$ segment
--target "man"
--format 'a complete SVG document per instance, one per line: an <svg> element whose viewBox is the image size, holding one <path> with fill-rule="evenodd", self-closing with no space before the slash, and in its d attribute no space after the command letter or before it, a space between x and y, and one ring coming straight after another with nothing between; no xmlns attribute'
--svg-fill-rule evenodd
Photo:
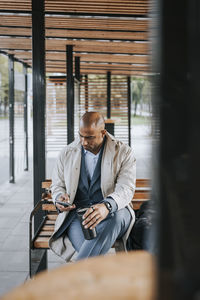
<svg viewBox="0 0 200 300"><path fill-rule="evenodd" d="M105 130L105 124L102 115L97 112L86 112L82 117L80 121L79 138L64 148L60 154L53 172L51 189L54 202L57 208L60 212L56 221L54 234L52 236L49 243L51 249L58 255L65 259L75 261L89 257L106 254L117 239L123 237L124 245L135 220L134 212L129 205L134 194L136 177L136 161L134 157L132 149L128 146L117 140ZM91 240L86 240L83 235L80 222L77 217L76 213L76 209L82 207L90 207L83 217L83 225L87 228L96 228L97 233L97 237ZM58 200L65 202L70 202L71 207L65 207L57 203Z"/></svg>

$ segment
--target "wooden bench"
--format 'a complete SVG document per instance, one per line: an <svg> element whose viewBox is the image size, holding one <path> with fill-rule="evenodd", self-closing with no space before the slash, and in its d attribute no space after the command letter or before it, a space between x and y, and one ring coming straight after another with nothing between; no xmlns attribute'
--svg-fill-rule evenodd
<svg viewBox="0 0 200 300"><path fill-rule="evenodd" d="M44 182L42 182L42 187L46 191L42 194L42 198L37 204L32 211L30 217L30 226L29 230L30 234L30 249L29 253L30 259L29 257L30 267L30 278L35 272L33 271L34 267L34 261L38 260L34 258L34 250L38 249L42 249L46 250L49 249L49 240L54 231L55 222L58 214L54 204L52 200L50 188L51 184L51 180L47 180ZM135 210L139 209L142 203L149 200L150 196L150 179L136 179L136 190L132 202L133 209ZM33 219L36 213L43 210L45 214L41 223L33 237ZM121 244L118 240L116 244L115 242L115 247L116 251L120 251L124 250L122 243Z"/></svg>

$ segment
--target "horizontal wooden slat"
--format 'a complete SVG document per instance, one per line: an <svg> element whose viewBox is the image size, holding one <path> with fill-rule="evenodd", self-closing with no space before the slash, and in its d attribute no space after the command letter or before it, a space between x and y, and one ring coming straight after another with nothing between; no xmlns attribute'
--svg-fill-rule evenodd
<svg viewBox="0 0 200 300"><path fill-rule="evenodd" d="M147 33L143 32L122 32L118 31L114 32L110 31L84 31L72 30L50 29L46 29L46 37L62 38L91 39L102 39L107 40L105 39L114 40L135 40L133 41L147 40L148 38ZM24 28L0 27L0 36L3 35L9 36L9 37L13 36L30 37L32 36L32 29L30 28Z"/></svg>
<svg viewBox="0 0 200 300"><path fill-rule="evenodd" d="M138 191L136 190L134 195L133 200L136 199L149 199L150 196L148 192L144 191Z"/></svg>
<svg viewBox="0 0 200 300"><path fill-rule="evenodd" d="M76 52L94 52L107 53L105 52L112 53L119 53L142 54L148 54L149 50L148 48L148 44L144 42L139 43L133 42L112 42L90 41L68 41L64 40L48 39L46 42L46 50L62 51L66 51L66 45L72 45L74 46L73 50ZM32 43L31 39L27 38L9 38L1 37L0 40L1 49L13 49L32 50Z"/></svg>
<svg viewBox="0 0 200 300"><path fill-rule="evenodd" d="M55 221L57 217L57 213L55 214L48 214L47 217L49 221ZM48 221L47 220L47 222L48 222Z"/></svg>
<svg viewBox="0 0 200 300"><path fill-rule="evenodd" d="M45 223L45 225L54 225L55 224L55 220L47 220Z"/></svg>
<svg viewBox="0 0 200 300"><path fill-rule="evenodd" d="M39 238L44 237L51 237L51 236L53 232L54 231L41 230L43 231L40 231L38 238L41 237Z"/></svg>
<svg viewBox="0 0 200 300"><path fill-rule="evenodd" d="M151 183L151 180L149 179L136 179L136 186L139 187L150 187Z"/></svg>
<svg viewBox="0 0 200 300"><path fill-rule="evenodd" d="M55 205L53 204L43 204L42 207L43 210L54 211L56 211Z"/></svg>
<svg viewBox="0 0 200 300"><path fill-rule="evenodd" d="M109 18L84 18L65 17L56 15L58 16L45 16L45 23L46 29L64 29L68 30L73 29L77 29L95 30L95 29L107 31L112 30L112 31L119 30L119 31L146 32L148 31L149 21L144 19L131 19ZM32 28L32 23L31 16L7 15L0 15L0 26L10 26L27 27Z"/></svg>
<svg viewBox="0 0 200 300"><path fill-rule="evenodd" d="M138 56L130 55L126 55L98 54L76 54L75 52L74 57L79 56L81 61L82 62L111 63L119 63L140 64L145 64L145 65L149 64L149 56L147 55L136 55ZM47 53L46 54L46 60L57 61L63 62L64 65L66 61L66 54L64 53L59 53L57 52L53 53L49 52ZM17 52L13 50L9 50L8 53L10 54L14 54L17 58L27 60L31 62L32 53L30 52L19 51Z"/></svg>
<svg viewBox="0 0 200 300"><path fill-rule="evenodd" d="M49 239L49 237L38 237L34 242L34 247L37 248L49 248L49 243L48 245Z"/></svg>
<svg viewBox="0 0 200 300"><path fill-rule="evenodd" d="M47 224L43 226L42 229L44 231L54 231L54 223L53 225L49 225Z"/></svg>
<svg viewBox="0 0 200 300"><path fill-rule="evenodd" d="M52 181L51 179L47 180L46 179L43 183L42 181L42 188L47 189L49 189L51 185Z"/></svg>

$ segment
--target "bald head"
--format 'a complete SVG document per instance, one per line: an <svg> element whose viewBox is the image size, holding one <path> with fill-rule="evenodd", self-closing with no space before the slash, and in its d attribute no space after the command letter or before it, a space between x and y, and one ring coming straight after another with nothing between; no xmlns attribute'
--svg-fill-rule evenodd
<svg viewBox="0 0 200 300"><path fill-rule="evenodd" d="M100 113L96 112L86 112L82 117L80 121L80 125L79 132L81 143L85 150L87 150L95 154L97 154L100 150L103 144L104 138L106 133L104 119L102 115Z"/></svg>
<svg viewBox="0 0 200 300"><path fill-rule="evenodd" d="M103 116L100 113L96 112L86 112L82 117L80 121L80 127L91 128L96 128L102 130L106 129L105 128L105 124Z"/></svg>

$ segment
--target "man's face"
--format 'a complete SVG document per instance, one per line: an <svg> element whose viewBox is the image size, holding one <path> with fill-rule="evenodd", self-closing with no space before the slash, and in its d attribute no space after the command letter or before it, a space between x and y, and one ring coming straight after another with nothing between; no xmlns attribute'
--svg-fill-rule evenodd
<svg viewBox="0 0 200 300"><path fill-rule="evenodd" d="M85 150L87 150L95 154L97 154L100 149L102 145L103 141L106 131L99 128L93 127L80 127L79 133L80 137L81 143Z"/></svg>

